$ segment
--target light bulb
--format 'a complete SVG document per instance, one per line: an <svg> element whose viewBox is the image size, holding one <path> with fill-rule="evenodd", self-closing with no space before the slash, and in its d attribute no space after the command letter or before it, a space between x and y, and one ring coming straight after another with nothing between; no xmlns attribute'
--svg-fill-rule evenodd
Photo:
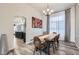
<svg viewBox="0 0 79 59"><path fill-rule="evenodd" d="M51 9L47 8L47 12L48 11Z"/></svg>
<svg viewBox="0 0 79 59"><path fill-rule="evenodd" d="M43 11L44 15L48 14L46 12L46 11Z"/></svg>
<svg viewBox="0 0 79 59"><path fill-rule="evenodd" d="M53 10L49 11L52 12L53 12Z"/></svg>
<svg viewBox="0 0 79 59"><path fill-rule="evenodd" d="M47 15L47 13L43 13L46 15Z"/></svg>
<svg viewBox="0 0 79 59"><path fill-rule="evenodd" d="M51 15L51 12L49 12L49 15Z"/></svg>
<svg viewBox="0 0 79 59"><path fill-rule="evenodd" d="M46 13L44 10L43 13Z"/></svg>

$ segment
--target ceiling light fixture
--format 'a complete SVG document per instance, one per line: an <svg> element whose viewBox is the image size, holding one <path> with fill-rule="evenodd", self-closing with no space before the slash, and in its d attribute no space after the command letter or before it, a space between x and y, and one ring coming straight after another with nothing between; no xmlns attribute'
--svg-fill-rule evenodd
<svg viewBox="0 0 79 59"><path fill-rule="evenodd" d="M47 8L41 12L43 12L43 13L47 18L47 32L49 35L49 25L50 15L52 15L54 11L51 9L50 9L48 4L47 3Z"/></svg>
<svg viewBox="0 0 79 59"><path fill-rule="evenodd" d="M49 5L47 3L47 7L44 11L43 9L43 14L47 16L47 15L51 15L53 12L53 10L49 8Z"/></svg>

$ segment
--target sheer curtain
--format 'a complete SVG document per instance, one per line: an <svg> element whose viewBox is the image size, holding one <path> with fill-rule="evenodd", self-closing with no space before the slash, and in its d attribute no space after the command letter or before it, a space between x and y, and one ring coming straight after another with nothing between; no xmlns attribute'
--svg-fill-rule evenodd
<svg viewBox="0 0 79 59"><path fill-rule="evenodd" d="M49 31L50 33L55 32L59 33L60 35L60 40L64 40L65 32L65 12L63 11L52 15L51 17L50 15L50 18L49 25L50 23L49 28L50 26Z"/></svg>

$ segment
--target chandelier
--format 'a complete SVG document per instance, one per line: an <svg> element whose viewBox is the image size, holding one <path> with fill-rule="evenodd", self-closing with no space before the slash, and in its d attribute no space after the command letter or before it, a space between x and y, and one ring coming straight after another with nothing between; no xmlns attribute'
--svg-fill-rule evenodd
<svg viewBox="0 0 79 59"><path fill-rule="evenodd" d="M51 15L53 12L53 10L49 8L48 4L47 3L47 7L44 11L43 9L43 14L47 16L47 15Z"/></svg>

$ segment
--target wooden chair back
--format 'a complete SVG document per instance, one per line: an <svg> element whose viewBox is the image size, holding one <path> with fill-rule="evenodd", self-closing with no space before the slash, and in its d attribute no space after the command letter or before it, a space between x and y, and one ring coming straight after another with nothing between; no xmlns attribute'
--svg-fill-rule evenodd
<svg viewBox="0 0 79 59"><path fill-rule="evenodd" d="M34 39L34 43L33 41L35 48L38 48L38 50L41 46L41 40L37 37L35 35Z"/></svg>
<svg viewBox="0 0 79 59"><path fill-rule="evenodd" d="M54 32L52 33L56 34L58 33Z"/></svg>
<svg viewBox="0 0 79 59"><path fill-rule="evenodd" d="M59 33L56 37L55 35L54 41L57 42L59 39L60 34Z"/></svg>

